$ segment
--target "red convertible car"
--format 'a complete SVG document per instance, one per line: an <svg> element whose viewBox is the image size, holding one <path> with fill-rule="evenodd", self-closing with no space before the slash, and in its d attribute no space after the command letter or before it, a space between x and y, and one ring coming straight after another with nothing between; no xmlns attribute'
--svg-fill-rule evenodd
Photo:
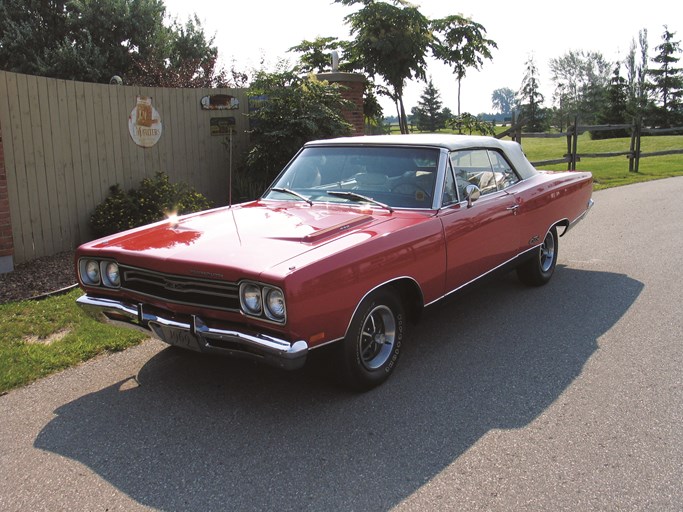
<svg viewBox="0 0 683 512"><path fill-rule="evenodd" d="M76 254L77 275L85 293L77 303L102 320L149 331L169 344L203 352L250 357L282 368L295 369L304 365L309 351L334 343L341 375L350 386L364 391L384 382L396 367L409 326L417 320L422 309L496 270L515 267L522 282L540 286L552 278L558 255L558 239L586 215L592 204L592 177L590 173L537 171L527 160L518 144L486 137L424 134L343 138L306 143L259 200L162 221L81 245Z"/></svg>

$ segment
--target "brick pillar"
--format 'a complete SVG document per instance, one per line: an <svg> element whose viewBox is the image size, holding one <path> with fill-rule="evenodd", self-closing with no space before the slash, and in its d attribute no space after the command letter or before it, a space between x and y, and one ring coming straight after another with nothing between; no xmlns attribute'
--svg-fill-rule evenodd
<svg viewBox="0 0 683 512"><path fill-rule="evenodd" d="M1 128L0 126L0 273L5 273L10 272L14 269L13 258L14 254L13 237L12 232L8 189Z"/></svg>
<svg viewBox="0 0 683 512"><path fill-rule="evenodd" d="M364 93L366 79L365 75L354 73L330 72L328 73L321 73L317 75L318 79L327 81L331 83L337 83L343 86L341 93L342 97L355 105L354 110L345 110L343 113L344 118L352 125L352 135L364 135L363 97Z"/></svg>

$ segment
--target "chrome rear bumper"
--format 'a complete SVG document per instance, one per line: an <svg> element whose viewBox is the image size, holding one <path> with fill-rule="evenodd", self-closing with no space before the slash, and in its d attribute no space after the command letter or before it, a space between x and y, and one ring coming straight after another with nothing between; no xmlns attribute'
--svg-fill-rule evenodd
<svg viewBox="0 0 683 512"><path fill-rule="evenodd" d="M123 327L136 329L155 336L168 344L196 351L249 358L259 360L270 365L289 370L298 369L304 365L309 347L305 341L300 340L293 343L257 332L250 333L240 330L210 327L198 316L192 314L190 322L181 322L162 317L145 310L143 304L132 304L112 299L92 297L86 294L77 299L77 304L88 314L99 321Z"/></svg>

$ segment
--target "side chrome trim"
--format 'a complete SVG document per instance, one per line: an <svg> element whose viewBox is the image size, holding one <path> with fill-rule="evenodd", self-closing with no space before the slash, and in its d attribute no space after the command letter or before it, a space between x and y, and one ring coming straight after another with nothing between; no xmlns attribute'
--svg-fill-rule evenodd
<svg viewBox="0 0 683 512"><path fill-rule="evenodd" d="M162 317L145 311L143 304L132 304L112 299L93 297L84 294L75 301L90 316L100 321L122 327L135 329L156 337L169 344L204 352L246 357L261 360L267 364L289 370L298 369L304 365L309 348L305 341L299 340L292 343L266 334L226 328L209 327L200 317L192 314L190 322L184 322Z"/></svg>

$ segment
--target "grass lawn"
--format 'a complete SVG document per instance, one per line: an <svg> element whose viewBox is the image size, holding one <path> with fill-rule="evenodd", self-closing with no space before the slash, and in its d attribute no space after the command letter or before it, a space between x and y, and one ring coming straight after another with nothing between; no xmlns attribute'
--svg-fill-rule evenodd
<svg viewBox="0 0 683 512"><path fill-rule="evenodd" d="M602 158L585 158L576 164L577 169L592 172L595 180L594 190L596 190L650 180L683 175L683 154L641 158L638 173L628 171L629 164L627 156ZM561 158L566 152L566 138L548 139L522 138L522 146L530 161L540 161ZM625 138L602 140L590 140L588 134L584 134L579 137L577 148L579 154L629 151L630 138ZM641 142L641 152L648 152L683 149L683 136L661 136L659 137L642 137ZM566 170L567 164L543 166L543 168L551 170Z"/></svg>
<svg viewBox="0 0 683 512"><path fill-rule="evenodd" d="M24 301L0 305L0 393L26 384L34 380L79 363L106 351L119 351L139 343L146 336L136 331L122 329L102 324L86 316L75 303L76 298L82 293L77 289L66 294L37 301Z"/></svg>
<svg viewBox="0 0 683 512"><path fill-rule="evenodd" d="M107 351L119 351L138 343L145 337L141 333L101 324L87 317L74 302L81 292L75 290L67 294L33 302L29 301L0 305L0 393L26 384L34 380L83 361ZM683 175L683 154L641 159L639 173L628 173L628 161L626 157L600 158L586 158L577 164L578 169L592 171L595 179L595 189L599 189L655 179ZM566 139L537 139L527 138L522 141L523 149L531 161L547 160L561 158L566 151ZM599 141L593 141L585 134L578 139L578 153L593 153L625 151L629 150L630 138ZM683 148L683 136L663 136L659 137L643 137L642 142L642 152L658 151ZM543 167L552 170L566 170L566 164Z"/></svg>

